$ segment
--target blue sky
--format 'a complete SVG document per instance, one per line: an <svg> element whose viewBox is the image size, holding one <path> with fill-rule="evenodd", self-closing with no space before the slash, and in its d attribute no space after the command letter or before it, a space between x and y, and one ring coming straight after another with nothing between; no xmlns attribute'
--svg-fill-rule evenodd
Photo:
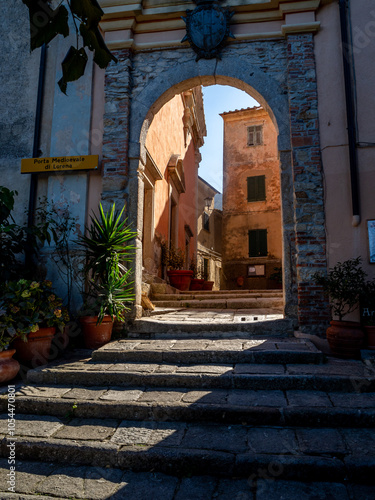
<svg viewBox="0 0 375 500"><path fill-rule="evenodd" d="M204 107L207 131L207 135L204 146L200 150L202 157L198 174L211 185L222 192L222 173L223 151L223 121L219 114L228 111L255 106L259 103L245 92L229 86L213 85L215 86L203 87Z"/></svg>

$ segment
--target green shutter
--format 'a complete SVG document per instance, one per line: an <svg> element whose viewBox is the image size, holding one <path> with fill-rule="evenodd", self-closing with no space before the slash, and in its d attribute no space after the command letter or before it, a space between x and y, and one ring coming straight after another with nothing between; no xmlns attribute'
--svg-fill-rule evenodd
<svg viewBox="0 0 375 500"><path fill-rule="evenodd" d="M254 257L267 256L268 252L267 247L267 229L260 229L256 230L249 230L248 234L249 240L249 257Z"/></svg>
<svg viewBox="0 0 375 500"><path fill-rule="evenodd" d="M247 192L248 198L247 198L249 202L258 201L266 201L265 182L265 175L261 176L253 176L247 178Z"/></svg>

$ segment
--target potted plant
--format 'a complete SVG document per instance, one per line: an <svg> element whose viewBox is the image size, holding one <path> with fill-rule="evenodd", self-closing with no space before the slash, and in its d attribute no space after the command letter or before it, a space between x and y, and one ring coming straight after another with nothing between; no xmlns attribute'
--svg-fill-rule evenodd
<svg viewBox="0 0 375 500"><path fill-rule="evenodd" d="M58 327L61 331L69 319L68 311L62 307L62 300L56 296L52 289L52 282L47 280L41 282L22 279L7 282L1 286L2 331L14 334L10 347L16 349L16 358L22 363L26 365L38 366L47 363L52 340Z"/></svg>
<svg viewBox="0 0 375 500"><path fill-rule="evenodd" d="M167 275L169 279L170 285L176 288L181 291L188 291L189 289L191 280L193 276L193 270L186 270L182 269L184 265L185 259L185 254L183 250L179 248L176 249L172 244L169 249L164 241L162 244L162 262L167 268Z"/></svg>
<svg viewBox="0 0 375 500"><path fill-rule="evenodd" d="M87 229L87 235L81 236L78 242L84 249L86 254L86 260L84 271L87 280L88 290L86 304L89 308L90 314L81 316L80 321L83 328L84 339L86 347L96 349L109 342L111 338L114 320L125 321L124 313L130 309L127 304L134 300L133 287L133 282L129 282L131 271L125 267L125 263L132 258L134 247L128 243L136 236L136 232L131 231L126 224L126 220L122 220L124 208L118 213L115 209L115 203L106 214L100 203L99 210L99 217L91 215L91 224Z"/></svg>
<svg viewBox="0 0 375 500"><path fill-rule="evenodd" d="M366 282L361 295L361 322L363 326L365 333L366 340L368 349L375 350L375 280Z"/></svg>
<svg viewBox="0 0 375 500"><path fill-rule="evenodd" d="M282 289L282 267L274 267L274 271L269 277L270 280L272 280L271 285L272 286L276 289Z"/></svg>
<svg viewBox="0 0 375 500"><path fill-rule="evenodd" d="M17 337L17 333L15 329L11 324L9 327L6 312L7 314L6 308L0 307L0 383L7 382L13 379L17 374L20 368L19 362L11 357L16 353L15 349L10 349L10 344Z"/></svg>
<svg viewBox="0 0 375 500"><path fill-rule="evenodd" d="M353 259L350 259L344 262L339 262L332 268L330 268L327 274L315 273L313 276L314 281L322 287L323 291L330 301L330 305L333 316L336 318L330 322L330 326L327 330L327 338L332 352L336 357L347 358L358 357L360 349L363 343L364 335L360 323L351 321L344 321L343 318L358 308L360 296L365 285L365 280L366 274L361 267L361 257Z"/></svg>
<svg viewBox="0 0 375 500"><path fill-rule="evenodd" d="M193 273L189 289L192 291L202 290L205 280L204 279L198 278L198 267L196 263L196 258L194 254L191 259L189 268Z"/></svg>

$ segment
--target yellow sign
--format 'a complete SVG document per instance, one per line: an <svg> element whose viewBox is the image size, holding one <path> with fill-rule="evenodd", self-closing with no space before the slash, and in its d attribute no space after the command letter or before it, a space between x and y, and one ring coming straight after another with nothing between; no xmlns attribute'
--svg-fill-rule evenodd
<svg viewBox="0 0 375 500"><path fill-rule="evenodd" d="M80 170L95 169L98 167L99 159L98 155L89 155L85 156L69 156L59 157L41 158L21 159L21 173L50 172Z"/></svg>

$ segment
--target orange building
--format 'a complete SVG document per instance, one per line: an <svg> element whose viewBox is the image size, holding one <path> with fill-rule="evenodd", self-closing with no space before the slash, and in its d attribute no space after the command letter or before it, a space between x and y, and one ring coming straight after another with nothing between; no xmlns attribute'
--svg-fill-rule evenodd
<svg viewBox="0 0 375 500"><path fill-rule="evenodd" d="M161 257L161 243L166 241L169 246L182 249L185 254L185 269L189 268L190 261L197 252L197 227L198 169L200 158L199 149L203 144L206 131L201 86L175 96L163 106L155 116L147 134L146 143L147 156L144 174L144 187L143 254L143 266L148 272L162 276Z"/></svg>
<svg viewBox="0 0 375 500"><path fill-rule="evenodd" d="M223 288L228 289L245 288L250 289L273 288L277 286L275 276L281 267L282 257L282 234L280 190L280 178L277 142L277 133L269 115L261 106L221 114L224 121L223 197L223 227L222 242Z"/></svg>

